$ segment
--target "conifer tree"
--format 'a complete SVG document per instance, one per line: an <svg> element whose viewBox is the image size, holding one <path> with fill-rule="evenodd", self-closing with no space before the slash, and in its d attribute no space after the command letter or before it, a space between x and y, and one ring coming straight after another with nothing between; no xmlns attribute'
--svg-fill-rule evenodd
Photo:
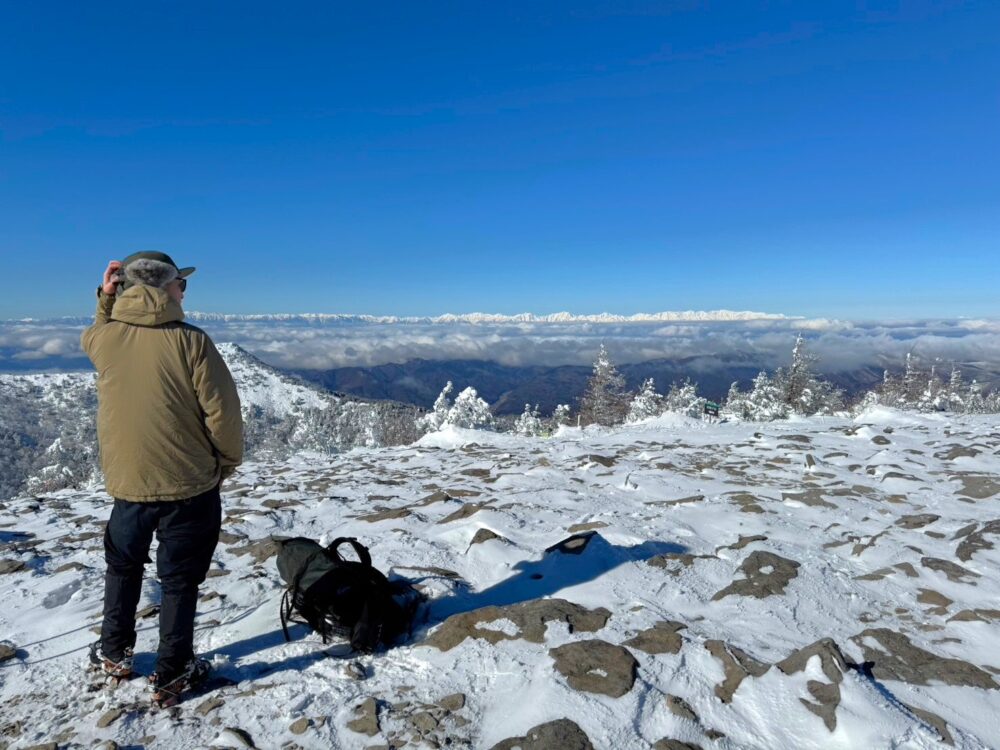
<svg viewBox="0 0 1000 750"><path fill-rule="evenodd" d="M629 404L623 376L619 373L602 344L593 366L593 372L581 401L580 412L583 424L599 424L607 426L621 423L625 418Z"/></svg>
<svg viewBox="0 0 1000 750"><path fill-rule="evenodd" d="M626 419L626 423L635 423L651 417L659 416L663 411L663 397L655 389L654 378L649 378L643 382L642 386L632 401Z"/></svg>
<svg viewBox="0 0 1000 750"><path fill-rule="evenodd" d="M492 427L494 422L492 414L486 401L479 397L474 387L467 387L457 396L453 405L448 413L447 424L469 429L484 428Z"/></svg>
<svg viewBox="0 0 1000 750"><path fill-rule="evenodd" d="M739 389L738 382L734 381L730 387L722 407L721 413L728 417L743 420L749 419L749 415L747 394L743 392Z"/></svg>
<svg viewBox="0 0 1000 750"><path fill-rule="evenodd" d="M683 414L695 418L701 418L706 400L697 394L697 385L688 378L680 383L673 383L664 400L664 406L666 411Z"/></svg>
<svg viewBox="0 0 1000 750"><path fill-rule="evenodd" d="M543 432L543 428L542 421L539 416L538 404L536 404L533 409L529 403L525 403L524 411L520 416L515 423L514 429L515 433L523 436L532 437L540 436Z"/></svg>
<svg viewBox="0 0 1000 750"><path fill-rule="evenodd" d="M961 412L964 409L965 389L962 377L961 371L958 367L953 365L949 380L945 397L947 401L949 410Z"/></svg>
<svg viewBox="0 0 1000 750"><path fill-rule="evenodd" d="M554 427L569 424L570 420L571 409L568 404L558 404L555 408L551 417L551 421Z"/></svg>

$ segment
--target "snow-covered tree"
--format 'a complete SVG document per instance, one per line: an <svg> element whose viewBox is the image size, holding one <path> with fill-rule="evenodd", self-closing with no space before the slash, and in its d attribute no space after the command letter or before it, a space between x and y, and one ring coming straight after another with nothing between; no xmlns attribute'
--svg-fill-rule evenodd
<svg viewBox="0 0 1000 750"><path fill-rule="evenodd" d="M774 379L778 387L784 391L786 403L793 412L807 415L832 413L843 407L843 394L830 383L818 377L813 368L819 359L806 351L804 338L800 333L793 348L791 366L787 371L779 370Z"/></svg>
<svg viewBox="0 0 1000 750"><path fill-rule="evenodd" d="M925 384L924 378L919 371L911 352L908 352L906 356L901 387L901 395L902 405L911 407L917 406L920 402L924 390Z"/></svg>
<svg viewBox="0 0 1000 750"><path fill-rule="evenodd" d="M701 418L707 400L697 395L697 384L686 378L682 383L673 383L664 399L664 411L683 414L695 418Z"/></svg>
<svg viewBox="0 0 1000 750"><path fill-rule="evenodd" d="M487 402L478 396L477 391L472 387L467 387L457 396L454 403L449 411L446 423L458 427L473 429L477 429L492 427L493 423L493 417Z"/></svg>
<svg viewBox="0 0 1000 750"><path fill-rule="evenodd" d="M953 365L948 384L946 388L945 398L948 405L948 409L954 411L963 411L966 394L961 372L959 368Z"/></svg>
<svg viewBox="0 0 1000 750"><path fill-rule="evenodd" d="M738 382L734 381L731 385L720 411L720 415L731 419L746 420L750 418L748 407L748 394L742 392L739 388Z"/></svg>
<svg viewBox="0 0 1000 750"><path fill-rule="evenodd" d="M448 381L435 401L431 412L417 419L417 427L427 432L432 432L440 430L448 420L449 413L452 407L449 396L453 389L453 383Z"/></svg>
<svg viewBox="0 0 1000 750"><path fill-rule="evenodd" d="M571 407L567 404L558 404L553 411L551 418L551 422L554 428L556 428L561 425L565 425L570 423Z"/></svg>
<svg viewBox="0 0 1000 750"><path fill-rule="evenodd" d="M629 423L635 423L651 417L659 416L663 411L663 397L655 389L654 379L650 378L644 381L639 391L632 400L626 420Z"/></svg>
<svg viewBox="0 0 1000 750"><path fill-rule="evenodd" d="M518 434L523 436L534 437L540 436L544 433L543 424L539 416L539 411L537 403L533 409L530 404L526 403L524 411L517 420L514 427L514 431Z"/></svg>
<svg viewBox="0 0 1000 750"><path fill-rule="evenodd" d="M629 401L623 376L619 373L602 344L593 366L593 372L581 401L580 412L584 424L594 423L608 426L621 423L627 414Z"/></svg>
<svg viewBox="0 0 1000 750"><path fill-rule="evenodd" d="M987 413L988 401L984 396L981 387L974 378L969 385L966 393L964 407L965 413L974 414Z"/></svg>
<svg viewBox="0 0 1000 750"><path fill-rule="evenodd" d="M921 411L940 411L948 408L947 389L945 385L938 376L936 370L936 366L932 365L929 375L927 377L925 385L917 404L917 408Z"/></svg>
<svg viewBox="0 0 1000 750"><path fill-rule="evenodd" d="M752 390L747 397L746 408L749 419L753 421L769 421L787 418L789 411L785 398L785 394L780 381L769 377L766 372L762 371L754 378Z"/></svg>

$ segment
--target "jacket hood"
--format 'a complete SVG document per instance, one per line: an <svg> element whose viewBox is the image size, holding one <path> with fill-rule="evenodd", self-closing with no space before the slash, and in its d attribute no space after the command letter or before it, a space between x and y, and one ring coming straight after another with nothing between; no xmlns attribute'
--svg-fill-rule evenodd
<svg viewBox="0 0 1000 750"><path fill-rule="evenodd" d="M128 289L117 297L110 318L124 323L148 326L160 325L183 320L184 314L180 304L173 300L164 289L142 285L136 285Z"/></svg>

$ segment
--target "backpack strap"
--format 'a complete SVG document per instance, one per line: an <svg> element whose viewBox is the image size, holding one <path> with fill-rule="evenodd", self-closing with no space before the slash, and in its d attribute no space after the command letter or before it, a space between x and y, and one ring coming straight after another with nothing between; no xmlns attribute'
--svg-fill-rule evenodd
<svg viewBox="0 0 1000 750"><path fill-rule="evenodd" d="M343 562L344 560L339 553L338 548L345 543L349 544L353 548L359 559L362 565L368 568L372 568L372 562L369 550L355 538L351 537L341 537L336 539L327 546L326 551L336 559Z"/></svg>

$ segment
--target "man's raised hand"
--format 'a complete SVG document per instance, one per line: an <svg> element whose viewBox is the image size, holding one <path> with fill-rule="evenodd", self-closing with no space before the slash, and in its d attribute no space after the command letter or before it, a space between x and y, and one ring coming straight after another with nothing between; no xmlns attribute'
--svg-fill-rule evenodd
<svg viewBox="0 0 1000 750"><path fill-rule="evenodd" d="M116 294L119 283L123 282L122 274L118 272L123 268L121 261L114 260L109 262L108 266L104 273L102 289L104 294L108 296L112 296Z"/></svg>

